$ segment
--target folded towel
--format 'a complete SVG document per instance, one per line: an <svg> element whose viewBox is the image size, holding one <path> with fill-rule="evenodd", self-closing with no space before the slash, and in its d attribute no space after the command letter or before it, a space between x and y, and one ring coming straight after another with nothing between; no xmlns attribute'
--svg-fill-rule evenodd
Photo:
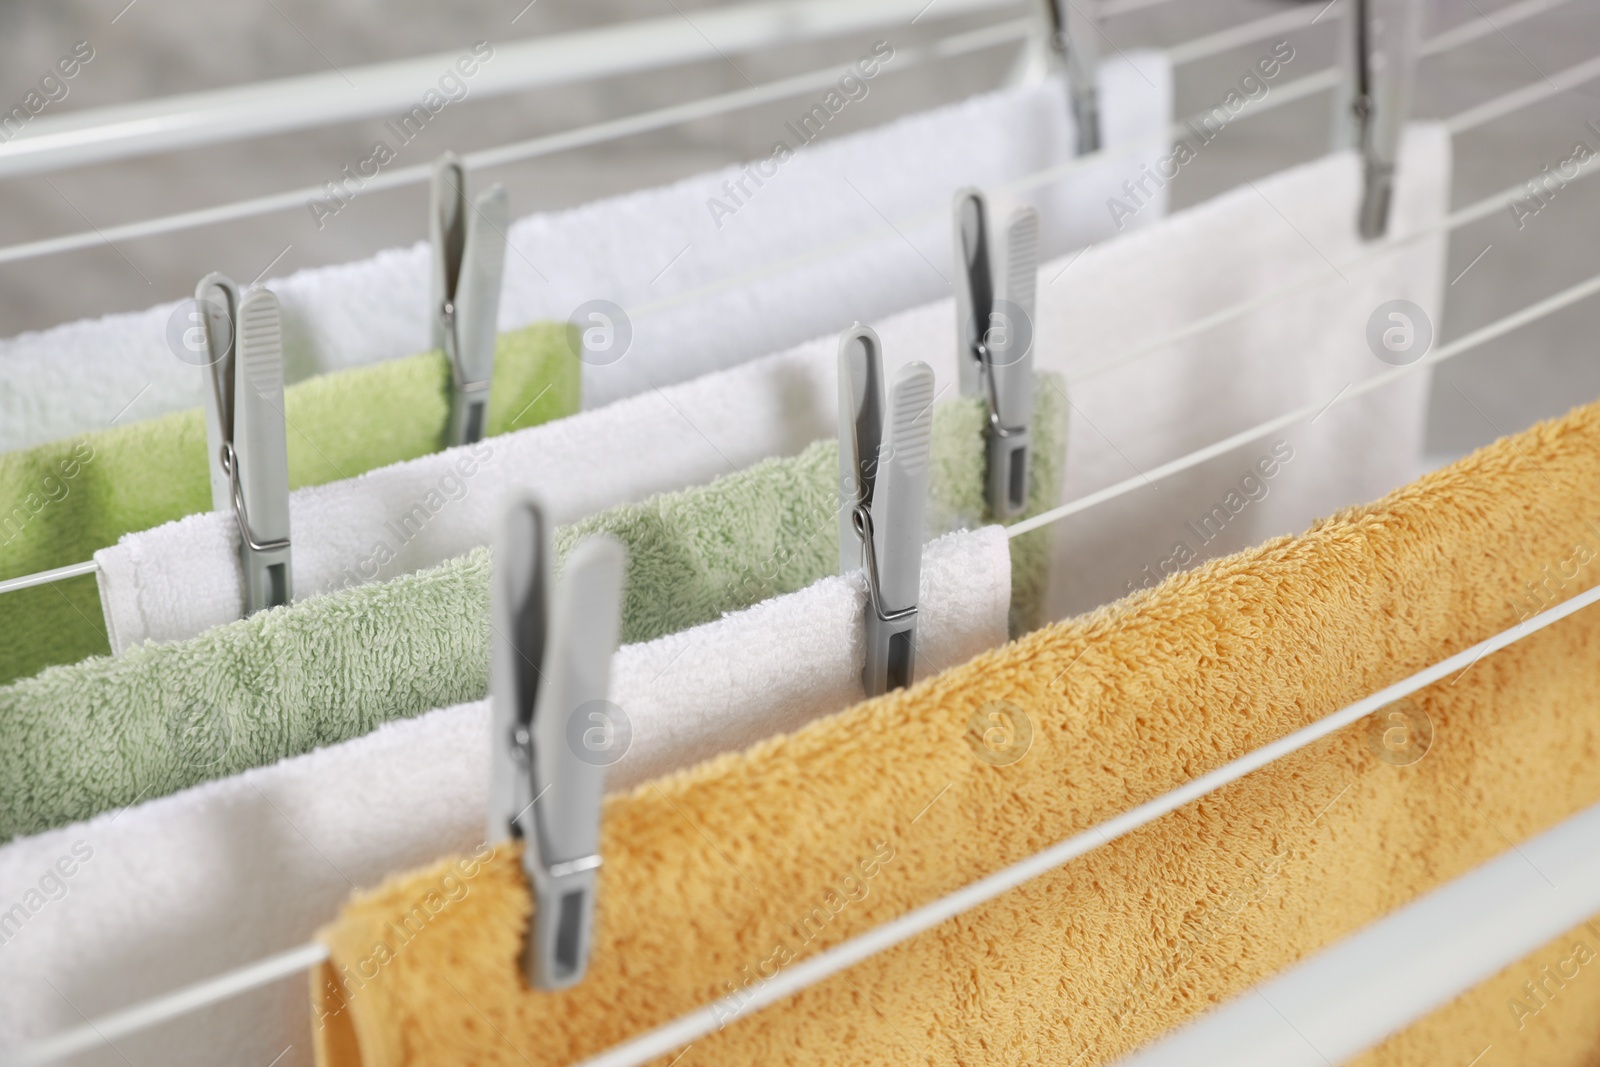
<svg viewBox="0 0 1600 1067"><path fill-rule="evenodd" d="M1353 224L1360 193L1360 163L1350 152L1289 170L1041 270L1035 345L1039 367L1073 378L1158 337L1299 277L1326 277L1327 284L1071 387L1072 420L1064 498L1090 493L1303 404L1333 401L1347 385L1391 369L1367 348L1365 326L1382 302L1409 299L1437 322L1441 303L1444 238L1431 237L1337 276L1317 250L1342 263L1362 251ZM682 487L772 455L792 455L814 439L835 435L837 334L770 358L503 440L505 456L473 481L491 488L434 511L422 536L396 536L403 519L444 477L457 481L451 456L432 457L352 482L298 493L290 506L296 529L308 531L311 550L296 549L296 589L306 596L357 578L386 577L433 564L488 541L494 496L503 485L529 486L545 494L562 522L639 495ZM1054 556L1047 618L1091 608L1199 560L1305 526L1319 516L1379 496L1416 475L1429 392L1426 372L1350 403L1333 405L1322 417L1060 524L1028 549ZM132 536L96 556L114 651L142 641L182 639L236 616L244 594L229 525L210 516ZM1449 139L1441 126L1408 129L1394 206L1395 233L1435 220L1449 197ZM947 299L876 321L890 369L916 358L932 363L943 389L956 381L954 309Z"/></svg>
<svg viewBox="0 0 1600 1067"><path fill-rule="evenodd" d="M1490 446L1369 506L1184 574L1094 614L1041 630L920 684L605 801L598 919L586 979L560 995L527 991L516 962L531 903L514 847L443 861L355 899L320 937L333 955L312 982L322 1064L567 1064L742 988L1165 792L1508 627L1529 611L1512 597L1534 576L1551 602L1591 584L1600 537L1600 404ZM1104 1063L1600 798L1599 614L1589 610L1529 637L1460 674L773 1007L725 1016L726 1027L693 1042L696 1063ZM1592 1050L1593 1029L1569 1035L1568 1048ZM1468 1062L1482 1047L1464 1046L1439 1062Z"/></svg>
<svg viewBox="0 0 1600 1067"><path fill-rule="evenodd" d="M0 847L0 901L24 909L0 923L0 1049L80 1023L72 1004L94 1017L307 942L315 928L335 917L352 884L372 885L448 850L469 850L482 839L486 800L488 705L481 701L386 724L363 737ZM859 620L865 599L859 575L836 577L690 631L620 649L613 663L612 699L630 716L632 746L607 772L613 792L844 708L858 697L864 650ZM296 976L144 1033L115 1039L117 1049L138 1063L251 1067L295 1067L311 1062L309 1014L302 977ZM1003 533L992 527L948 536L927 547L921 581L920 663L930 674L1005 640L1007 550ZM72 1064L124 1064L108 1047ZM45 876L44 897L28 897Z"/></svg>
<svg viewBox="0 0 1600 1067"><path fill-rule="evenodd" d="M206 631L187 641L141 645L123 654L55 668L0 690L0 837L36 831L363 734L384 721L483 696L488 685L488 549L480 548L430 570L317 596ZM558 545L569 546L585 533L608 532L630 550L622 629L623 641L644 640L699 624L772 595L794 591L837 569L837 452L832 442L819 442L799 457L767 462L701 488L601 514L556 535ZM982 502L983 419L977 401L958 400L934 406L933 498L970 515ZM1034 557L1013 578L1036 608L1044 582ZM1040 456L1053 454L1061 436L1043 432L1035 439ZM1049 427L1057 408L1046 398L1037 427ZM216 756L201 760L190 749L196 745Z"/></svg>
<svg viewBox="0 0 1600 1067"><path fill-rule="evenodd" d="M124 535L212 509L203 412L197 408L0 456L0 498L12 506L0 519L0 579L81 562ZM290 486L315 486L439 450L447 421L450 371L442 354L434 352L312 379L284 390ZM0 630L9 636L0 646L0 683L29 675L50 664L74 662L109 650L94 580L88 576L0 596ZM579 369L561 324L542 324L499 337L487 432L495 434L532 426L575 412L578 406ZM198 392L199 372L190 367L191 385Z"/></svg>
<svg viewBox="0 0 1600 1067"><path fill-rule="evenodd" d="M694 376L932 299L944 291L944 281L922 258L949 263L947 208L952 191L963 184L998 185L1071 158L1075 136L1057 80L994 92L855 134L821 141L793 154L774 179L755 189L747 167L726 167L670 185L562 211L530 215L511 226L499 325L503 331L545 320L568 321L583 304L604 298L632 312L632 344L620 364L584 367L584 402L591 407ZM0 343L0 449L8 450L102 428L127 407L125 422L192 406L192 372L167 349L170 304L25 334ZM429 346L429 249L421 243L355 263L307 270L267 282L283 303L289 380L417 352ZM1161 133L1171 124L1171 70L1162 53L1138 52L1102 64L1099 88L1106 143L1141 147L1085 168L1033 194L1045 217L1044 251L1052 255L1108 236L1119 229L1102 202L1170 152ZM860 251L835 250L840 241L885 228L879 210L898 223L915 248L891 231ZM729 203L725 184L742 181L750 193L731 218L713 211L711 202ZM648 310L647 305L680 299L714 283L727 286L714 297ZM1165 200L1159 199L1123 224L1132 229L1158 218ZM806 261L730 284L734 279L803 256ZM937 223L907 227L908 218L939 214Z"/></svg>

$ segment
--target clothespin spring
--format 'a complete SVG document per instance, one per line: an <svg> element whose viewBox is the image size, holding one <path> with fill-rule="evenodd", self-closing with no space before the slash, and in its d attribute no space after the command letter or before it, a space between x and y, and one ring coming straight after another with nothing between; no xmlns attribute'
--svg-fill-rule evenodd
<svg viewBox="0 0 1600 1067"><path fill-rule="evenodd" d="M274 551L289 548L291 544L289 537L262 541L255 540L250 524L241 483L237 469L237 460L233 444L230 440L222 445L220 459L223 470L229 476L234 514L244 545L254 552Z"/></svg>
<svg viewBox="0 0 1600 1067"><path fill-rule="evenodd" d="M1009 516L1021 513L1026 505L1029 449L1031 445L1030 426L1008 426L1001 417L996 385L987 347L980 342L976 348L979 385L987 407L986 462L989 484L987 488L992 511L998 516Z"/></svg>
<svg viewBox="0 0 1600 1067"><path fill-rule="evenodd" d="M216 459L210 464L213 508L232 511L239 531L246 614L288 603L292 595L287 459L283 402L280 310L271 291L256 289L241 297L232 281L219 273L203 277L196 290L211 359L203 369L210 388L205 394L208 450ZM275 536L259 536L263 529Z"/></svg>
<svg viewBox="0 0 1600 1067"><path fill-rule="evenodd" d="M443 350L451 372L453 396L447 437L451 441L469 443L479 441L484 435L487 408L492 378L469 380L463 376L463 360L459 358L456 328L456 309L453 301L447 301L440 307L440 319L443 329Z"/></svg>
<svg viewBox="0 0 1600 1067"><path fill-rule="evenodd" d="M523 870L540 905L533 919L536 929L524 940L521 967L531 983L544 988L562 988L580 979L585 969L588 937L587 924L593 911L594 873L602 866L602 857L595 853L564 861L548 862L544 859L555 851L540 828L539 803L552 787L548 784L526 803L512 820L518 835L524 841ZM524 782L535 781L535 744L531 728L519 723L512 731L510 748Z"/></svg>
<svg viewBox="0 0 1600 1067"><path fill-rule="evenodd" d="M851 522L857 538L861 541L863 562L872 614L867 621L866 662L864 669L864 681L868 696L910 686L914 667L917 604L901 609L886 609L874 541L874 529L870 510L866 505L856 504L852 511ZM881 689L874 681L882 679Z"/></svg>
<svg viewBox="0 0 1600 1067"><path fill-rule="evenodd" d="M895 622L914 618L917 613L916 605L896 610L884 610L876 553L873 544L874 531L870 510L864 505L856 504L852 512L852 525L857 537L861 541L864 567L867 576L869 597L876 617L883 622ZM891 687L896 687L896 683L891 680ZM903 681L897 684L902 686L908 683Z"/></svg>

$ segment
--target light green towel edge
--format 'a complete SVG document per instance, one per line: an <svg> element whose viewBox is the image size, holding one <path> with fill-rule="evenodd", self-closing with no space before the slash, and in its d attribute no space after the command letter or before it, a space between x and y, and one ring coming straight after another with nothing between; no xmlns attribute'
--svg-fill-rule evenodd
<svg viewBox="0 0 1600 1067"><path fill-rule="evenodd" d="M203 412L196 408L0 456L0 501L12 502L10 511L0 512L0 578L15 577L83 561L122 536L211 508ZM320 376L284 390L291 488L327 483L439 450L448 415L450 371L443 355L435 351ZM0 685L48 667L110 652L95 578L88 576L0 596ZM539 323L498 337L488 427L491 434L529 427L578 411L581 369L567 323Z"/></svg>
<svg viewBox="0 0 1600 1067"><path fill-rule="evenodd" d="M318 596L211 630L189 641L140 645L122 654L51 669L0 690L0 839L57 826L361 735L385 721L483 697L487 690L489 550L482 548L425 571ZM767 460L703 486L618 507L558 530L554 539L562 554L583 537L602 530L620 538L630 550L622 640L633 643L687 628L769 597L799 589L836 569L837 443L820 440L796 456ZM979 524L982 520L983 410L977 401L958 400L936 407L929 517L935 531ZM1035 422L1034 490L1028 515L1053 505L1064 442L1064 411L1041 382ZM1049 557L1029 555L1018 565L1022 537L1013 541L1013 595L1040 609Z"/></svg>
<svg viewBox="0 0 1600 1067"><path fill-rule="evenodd" d="M629 552L621 641L641 642L707 622L777 595L803 588L837 567L837 441L824 439L811 445L798 456L768 459L704 486L613 508L557 530L555 543L562 556L582 538L606 532L622 540ZM935 406L926 538L987 522L983 438L987 412L978 400L960 399ZM1028 503L1019 521L1056 505L1063 467L1067 404L1057 376L1038 376ZM1013 539L1011 632L1014 637L1042 625L1047 588L1052 530L1046 529ZM704 522L707 507L718 509L725 521Z"/></svg>

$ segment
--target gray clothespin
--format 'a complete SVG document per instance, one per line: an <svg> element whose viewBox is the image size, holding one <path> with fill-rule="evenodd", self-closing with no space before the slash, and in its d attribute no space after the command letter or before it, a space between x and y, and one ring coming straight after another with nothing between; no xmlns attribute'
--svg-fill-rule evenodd
<svg viewBox="0 0 1600 1067"><path fill-rule="evenodd" d="M444 352L452 371L451 411L445 446L476 442L485 432L492 374L509 213L505 189L497 184L471 201L467 196L465 167L448 152L436 163L432 182L430 218L433 255L433 345Z"/></svg>
<svg viewBox="0 0 1600 1067"><path fill-rule="evenodd" d="M866 622L866 664L862 683L868 697L910 685L913 677L923 529L929 481L934 373L925 362L912 362L899 371L886 403L881 343L873 330L858 323L842 335L839 348L840 549L841 573L864 568L870 593Z"/></svg>
<svg viewBox="0 0 1600 1067"><path fill-rule="evenodd" d="M1062 63L1068 95L1068 102L1077 130L1077 154L1081 156L1099 150L1101 142L1096 76L1098 57L1098 34L1091 5L1096 0L1044 0L1051 46Z"/></svg>
<svg viewBox="0 0 1600 1067"><path fill-rule="evenodd" d="M492 599L491 736L488 841L524 840L523 867L536 903L522 964L531 987L550 990L566 988L582 980L589 957L598 878L600 821L606 764L615 761L587 741L590 732L614 727L615 706L607 703L611 658L617 646L626 555L619 541L604 536L579 543L566 560L560 582L555 581L549 519L535 496L515 495L503 511L495 543Z"/></svg>
<svg viewBox="0 0 1600 1067"><path fill-rule="evenodd" d="M224 275L215 272L203 278L195 290L210 361L204 369L207 387L204 391L213 509L232 512L239 528L247 614L288 603L293 596L280 308L276 296L266 289L252 289L241 298L236 285Z"/></svg>
<svg viewBox="0 0 1600 1067"><path fill-rule="evenodd" d="M1029 206L1012 211L1002 232L992 233L985 200L978 190L968 188L957 191L953 206L953 246L956 257L956 305L959 352L958 361L962 395L983 398L988 408L987 447L987 495L993 518L1004 519L1019 516L1026 506L1034 390L1033 347L1039 229L1039 215Z"/></svg>
<svg viewBox="0 0 1600 1067"><path fill-rule="evenodd" d="M1363 194L1358 217L1358 231L1365 240L1381 238L1387 230L1401 136L1410 108L1420 44L1422 5L1418 0L1353 0L1343 46L1347 77L1336 99L1338 110L1335 122L1336 148L1357 147L1363 159Z"/></svg>

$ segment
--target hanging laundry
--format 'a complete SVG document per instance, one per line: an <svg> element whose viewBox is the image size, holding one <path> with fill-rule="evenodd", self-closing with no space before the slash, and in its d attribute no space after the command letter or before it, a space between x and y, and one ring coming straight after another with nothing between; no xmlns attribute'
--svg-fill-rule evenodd
<svg viewBox="0 0 1600 1067"><path fill-rule="evenodd" d="M146 530L186 515L211 512L212 501L204 417L197 408L0 455L0 498L10 505L0 517L0 578L10 578L81 562L129 532ZM434 352L312 379L286 389L284 399L290 482L294 486L315 486L440 450L447 420L450 370L442 354ZM0 596L0 627L9 637L0 647L0 683L30 675L48 665L74 662L109 650L93 578L86 576ZM578 410L579 369L561 324L540 324L499 337L488 429L501 434L562 417ZM189 367L193 387L201 372Z"/></svg>
<svg viewBox="0 0 1600 1067"><path fill-rule="evenodd" d="M304 944L358 884L372 887L447 850L469 851L483 838L490 728L486 701L383 724L370 734L0 847L0 886L22 892L49 876L39 901L20 896L23 912L0 932L0 1048L59 1031L80 1019L53 988L94 1016ZM632 743L607 772L608 788L616 792L843 709L859 698L863 655L864 582L858 575L827 577L814 585L685 632L619 649L612 666L612 700L627 714ZM311 1062L311 1024L303 977L287 980L116 1042L138 1062L146 1054L170 1065L261 1067L280 1055L279 1067ZM928 675L1004 641L1009 588L1007 543L1000 529L949 535L927 546L922 565L918 656Z"/></svg>
<svg viewBox="0 0 1600 1067"><path fill-rule="evenodd" d="M624 597L622 641L642 641L714 619L725 612L801 587L838 568L839 465L837 440L817 441L794 459L771 459L700 489L662 495L638 505L624 505L560 529L555 542L563 554L585 538L603 532L619 538L628 549L628 579ZM957 400L935 405L927 537L981 523L985 519L984 408L975 401ZM1055 505L1054 487L1060 483L1067 412L1051 375L1041 376L1034 420L1034 450L1027 505L1018 521ZM1048 583L1048 539L1032 533L1011 540L1011 632L1020 633L1041 626L1043 602Z"/></svg>
<svg viewBox="0 0 1600 1067"><path fill-rule="evenodd" d="M488 549L480 548L425 571L316 596L216 627L185 641L137 646L120 655L54 668L0 690L0 836L33 832L360 735L384 721L483 696L488 687ZM620 508L582 524L582 533L611 532L630 549L623 640L642 640L705 622L778 593L793 592L838 569L836 445L821 442L801 458L773 461L645 506ZM934 406L933 498L977 521L983 502L982 421L975 403L955 401ZM1050 401L1043 402L1034 437L1042 493L1059 461L1059 435ZM1025 556L1017 578L1037 606L1044 577L1037 554ZM215 745L223 737L225 752L204 760L187 749ZM578 538L558 529L556 541L571 546Z"/></svg>
<svg viewBox="0 0 1600 1067"><path fill-rule="evenodd" d="M679 182L566 210L530 215L510 226L500 318L502 331L550 320L591 322L578 312L600 300L627 310L630 341L614 363L609 354L584 368L584 404L593 407L719 369L938 297L946 283L925 261L949 263L947 208L951 190L963 185L997 186L1072 158L1075 135L1058 82L994 91L865 131L801 146L758 191L744 166L729 166ZM174 306L73 323L0 342L0 449L15 449L105 427L120 412L122 422L148 418L194 404L193 371L172 355L166 337ZM402 356L430 346L430 249L420 243L355 263L310 269L267 282L283 303L287 380ZM1119 230L1103 203L1169 152L1163 133L1172 122L1171 67L1163 53L1139 51L1101 63L1100 96L1104 141L1120 150L1032 194L1047 223L1043 249L1050 256L1108 237ZM740 181L751 194L730 218L713 209ZM1130 229L1159 219L1165 194L1124 224ZM882 235L861 248L836 248L871 231Z"/></svg>
<svg viewBox="0 0 1600 1067"><path fill-rule="evenodd" d="M1555 601L1591 584L1600 509L1600 404L1504 440L1367 506L1170 579L1115 606L1036 632L928 681L605 802L599 916L584 982L558 995L528 991L517 963L531 903L517 853L507 844L444 860L357 897L320 937L332 954L313 983L314 1036L321 1064L570 1063L723 997L757 987L787 967L1183 784L1506 628L1528 613L1514 597L1553 566L1564 576ZM719 1017L725 1026L693 1043L701 1063L1105 1063L1598 799L1600 615L1584 611L1487 658L1465 671L997 899L773 1006ZM1564 1063L1592 1047L1592 1031L1566 1031Z"/></svg>
<svg viewBox="0 0 1600 1067"><path fill-rule="evenodd" d="M556 523L569 523L621 504L707 482L772 456L793 456L813 442L836 434L835 342L772 357L546 425L369 472L361 477L291 494L291 527L295 534L295 591L301 598L429 568L489 543L498 501L512 488L537 490ZM122 539L118 544L95 554L102 604L113 653L145 642L185 639L238 618L244 599L235 525L229 516L200 515Z"/></svg>
<svg viewBox="0 0 1600 1067"><path fill-rule="evenodd" d="M1363 253L1349 226L1360 194L1359 160L1347 152L1287 171L1184 212L1148 230L1042 267L1034 342L1036 365L1067 376L1055 399L1076 409L1062 497L1073 500L1313 400L1333 401L1350 385L1392 368L1366 346L1366 324L1387 300L1408 299L1436 322L1441 302L1443 236L1432 235L1337 274L1318 249L1338 263ZM493 497L509 484L537 488L563 522L637 496L675 489L772 455L789 455L836 432L836 333L784 353L496 443L492 465L471 461L472 489L442 508L417 508L446 481L461 483L449 454L294 495L290 523L303 534L295 555L296 587L302 595L429 566L488 542ZM1214 555L1302 528L1317 517L1387 492L1418 473L1429 377L1423 373L1294 428L1059 524L1026 549L1053 557L1045 619L1093 608ZM222 517L207 516L130 537L96 556L111 648L188 637L237 617L243 595L231 527ZM1449 189L1449 139L1441 126L1411 127L1396 194L1395 233L1435 221ZM947 299L877 321L888 372L915 358L931 362L941 383L957 381L955 311ZM1298 296L1100 374L1095 368L1282 283L1288 276L1327 280Z"/></svg>
<svg viewBox="0 0 1600 1067"><path fill-rule="evenodd" d="M487 544L500 494L513 487L537 490L558 522L570 523L626 501L683 488L773 456L792 456L813 442L835 438L837 336L796 349L538 428L374 471L360 478L296 492L290 498L291 527L295 532L295 590L303 597L419 570ZM183 640L238 618L245 600L235 524L229 515L206 514L125 537L95 555L103 612L113 653L146 641ZM981 492L943 487L981 483L983 450L975 400L970 402L964 432L951 428L963 466L941 451L950 480L936 479L932 533L984 521ZM1028 515L1052 506L1061 476L1066 407L1060 384L1040 375L1038 416L1042 441L1030 483ZM1018 587L1014 628L1018 632L1041 623L1050 533L1019 538L1015 555ZM939 419L955 418L956 408L939 405ZM810 569L806 582L824 572Z"/></svg>
<svg viewBox="0 0 1600 1067"><path fill-rule="evenodd" d="M1600 983L1591 983L1600 939L1594 861L1600 829L1600 805L1577 812L1446 883L1380 918L1117 1061L1117 1067L1171 1067L1223 1063L1236 1067L1311 1067L1329 1064L1435 1064L1484 1058L1492 1047L1505 1062L1585 1067L1593 1053L1573 1036L1592 1035L1600 1010ZM1390 720L1397 755L1414 743ZM1530 629L1513 628L1512 641L1550 623L1543 618ZM1457 653L1456 672L1482 652ZM1585 610L1593 604L1577 600L1557 609Z"/></svg>
<svg viewBox="0 0 1600 1067"><path fill-rule="evenodd" d="M1426 370L1353 402L1339 399L1347 388L1395 368L1370 347L1369 328L1397 301L1411 302L1415 346L1389 358L1415 362L1442 326L1446 234L1436 232L1391 249L1364 244L1352 226L1362 194L1361 158L1342 152L1262 178L1141 230L1041 266L1034 331L1035 366L1064 376L1073 407L1063 499L1069 501L1143 475L1162 464L1304 405L1329 405L1321 415L1061 522L1056 528L1050 619L1088 611L1196 564L1301 529L1336 510L1375 499L1420 475L1431 376ZM1451 192L1451 139L1441 124L1408 126L1397 176L1391 236L1413 234L1441 220ZM926 359L942 382L955 380L955 312L949 301L875 322L889 365ZM1169 345L1162 338L1240 306L1250 310ZM1273 301L1278 288L1305 280L1306 290Z"/></svg>

